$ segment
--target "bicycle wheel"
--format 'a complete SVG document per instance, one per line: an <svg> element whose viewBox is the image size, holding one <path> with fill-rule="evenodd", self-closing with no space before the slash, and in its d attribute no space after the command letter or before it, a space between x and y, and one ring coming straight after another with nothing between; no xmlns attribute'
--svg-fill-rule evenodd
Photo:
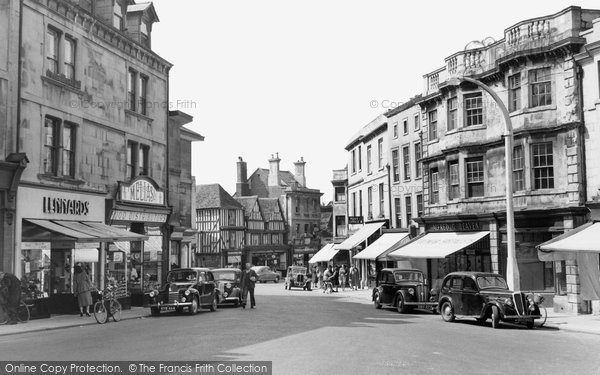
<svg viewBox="0 0 600 375"><path fill-rule="evenodd" d="M545 307L544 306L540 306L540 313L541 317L538 321L539 325L539 327L543 327L546 322L547 318L547 311Z"/></svg>
<svg viewBox="0 0 600 375"><path fill-rule="evenodd" d="M105 306L104 301L100 300L102 301L97 301L94 306L94 316L97 322L97 323L102 324L106 323L108 319L108 311Z"/></svg>
<svg viewBox="0 0 600 375"><path fill-rule="evenodd" d="M118 300L115 299L110 301L110 311L114 321L117 322L121 320L121 313L122 307Z"/></svg>
<svg viewBox="0 0 600 375"><path fill-rule="evenodd" d="M20 305L17 310L17 320L22 323L27 322L29 321L30 317L30 312L28 306L24 303L26 302L21 302Z"/></svg>

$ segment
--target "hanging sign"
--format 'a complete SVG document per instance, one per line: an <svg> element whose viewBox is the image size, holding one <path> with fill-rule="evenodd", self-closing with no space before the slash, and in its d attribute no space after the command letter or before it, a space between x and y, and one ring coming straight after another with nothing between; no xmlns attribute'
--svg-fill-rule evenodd
<svg viewBox="0 0 600 375"><path fill-rule="evenodd" d="M159 190L153 182L148 177L140 177L134 180L129 184L121 183L119 192L121 201L146 204L159 205L164 205L165 202L164 197L164 192Z"/></svg>

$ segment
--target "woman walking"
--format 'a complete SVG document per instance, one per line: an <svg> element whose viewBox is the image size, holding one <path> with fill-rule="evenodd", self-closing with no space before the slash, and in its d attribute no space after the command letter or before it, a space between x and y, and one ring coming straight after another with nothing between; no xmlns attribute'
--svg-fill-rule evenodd
<svg viewBox="0 0 600 375"><path fill-rule="evenodd" d="M343 291L345 291L346 279L346 270L345 265L342 265L339 271L339 282Z"/></svg>
<svg viewBox="0 0 600 375"><path fill-rule="evenodd" d="M74 293L77 295L80 312L80 317L82 317L85 309L86 316L91 316L89 309L92 302L92 298L91 291L93 287L90 279L87 273L82 269L81 264L77 264L74 268L74 280L73 285Z"/></svg>
<svg viewBox="0 0 600 375"><path fill-rule="evenodd" d="M350 280L351 288L354 290L358 290L359 286L359 273L357 268L355 267L357 266L352 266L351 270L350 271Z"/></svg>

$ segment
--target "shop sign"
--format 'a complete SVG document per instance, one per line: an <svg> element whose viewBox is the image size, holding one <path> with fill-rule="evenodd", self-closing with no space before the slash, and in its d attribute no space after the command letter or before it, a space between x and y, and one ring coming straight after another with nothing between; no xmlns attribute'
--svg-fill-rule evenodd
<svg viewBox="0 0 600 375"><path fill-rule="evenodd" d="M165 202L164 197L164 192L157 189L154 184L145 177L135 180L130 184L120 184L120 200L122 201L146 204L159 205L164 205Z"/></svg>
<svg viewBox="0 0 600 375"><path fill-rule="evenodd" d="M351 225L363 224L363 217L361 216L348 216L348 224Z"/></svg>
<svg viewBox="0 0 600 375"><path fill-rule="evenodd" d="M47 214L61 214L83 216L87 216L90 211L90 202L86 200L71 199L65 198L59 198L48 196L43 196L43 212Z"/></svg>
<svg viewBox="0 0 600 375"><path fill-rule="evenodd" d="M114 221L140 222L165 223L167 220L167 214L131 211L113 210L111 214L111 220Z"/></svg>
<svg viewBox="0 0 600 375"><path fill-rule="evenodd" d="M50 242L22 242L21 245L21 250L50 250L51 246Z"/></svg>
<svg viewBox="0 0 600 375"><path fill-rule="evenodd" d="M89 263L94 263L98 262L99 253L97 249L87 248L89 249L76 249L74 252L74 261L76 262Z"/></svg>
<svg viewBox="0 0 600 375"><path fill-rule="evenodd" d="M427 226L427 232L456 232L475 231L479 231L483 230L481 222L456 222L454 223L439 223L431 224Z"/></svg>
<svg viewBox="0 0 600 375"><path fill-rule="evenodd" d="M228 263L241 263L241 256L228 256Z"/></svg>
<svg viewBox="0 0 600 375"><path fill-rule="evenodd" d="M123 253L119 251L112 253L113 262L123 262Z"/></svg>

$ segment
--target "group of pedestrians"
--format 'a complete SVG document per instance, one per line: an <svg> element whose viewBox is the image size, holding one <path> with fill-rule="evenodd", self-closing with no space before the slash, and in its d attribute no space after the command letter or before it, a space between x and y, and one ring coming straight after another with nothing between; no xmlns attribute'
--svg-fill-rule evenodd
<svg viewBox="0 0 600 375"><path fill-rule="evenodd" d="M360 287L360 278L358 269L354 266L346 267L346 265L338 266L334 267L330 265L326 269L322 270L317 267L314 268L312 274L312 283L318 288L323 289L323 293L328 293L337 292L341 286L343 292L347 286L352 290L358 290Z"/></svg>

